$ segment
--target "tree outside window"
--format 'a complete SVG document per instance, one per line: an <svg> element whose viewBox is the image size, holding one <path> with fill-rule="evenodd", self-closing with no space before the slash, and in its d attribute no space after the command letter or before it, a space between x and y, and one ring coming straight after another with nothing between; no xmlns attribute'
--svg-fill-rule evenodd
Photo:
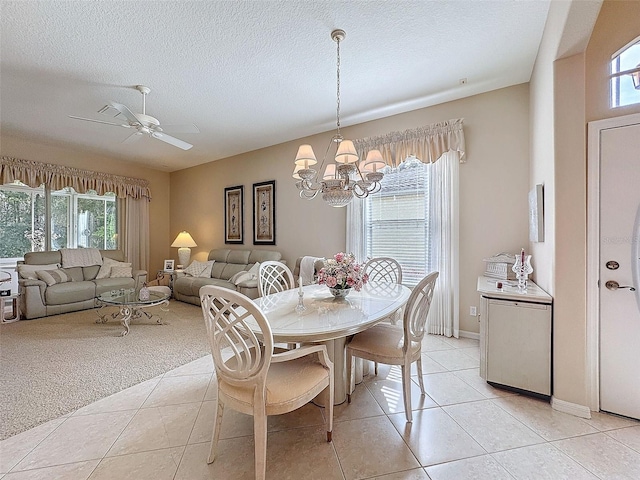
<svg viewBox="0 0 640 480"><path fill-rule="evenodd" d="M93 192L78 195L71 187L59 191L47 193L43 187L33 189L19 183L0 186L0 225L1 229L0 258L22 258L26 252L34 251L55 250L62 248L89 247L108 249L116 249L117 207L115 195L111 194L99 196ZM46 219L46 198L49 194L51 217ZM47 227L49 231L51 246L47 245Z"/></svg>

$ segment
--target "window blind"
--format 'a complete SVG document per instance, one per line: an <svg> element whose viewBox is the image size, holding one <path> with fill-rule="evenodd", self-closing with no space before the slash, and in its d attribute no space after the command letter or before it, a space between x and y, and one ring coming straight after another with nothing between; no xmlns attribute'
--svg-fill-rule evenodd
<svg viewBox="0 0 640 480"><path fill-rule="evenodd" d="M403 283L409 286L415 286L430 270L432 244L429 225L430 197L429 187L430 179L430 165L424 164L416 159L409 159L393 170L387 166L380 193L366 197L364 211L366 255L370 258L379 257L392 257L401 264L403 275Z"/></svg>

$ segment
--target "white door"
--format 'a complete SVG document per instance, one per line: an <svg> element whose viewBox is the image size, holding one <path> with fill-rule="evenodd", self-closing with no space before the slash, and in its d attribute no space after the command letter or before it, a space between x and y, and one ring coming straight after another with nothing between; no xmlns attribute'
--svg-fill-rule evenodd
<svg viewBox="0 0 640 480"><path fill-rule="evenodd" d="M630 125L609 128L600 131L600 261L599 269L600 289L600 410L640 419L640 194L640 123Z"/></svg>

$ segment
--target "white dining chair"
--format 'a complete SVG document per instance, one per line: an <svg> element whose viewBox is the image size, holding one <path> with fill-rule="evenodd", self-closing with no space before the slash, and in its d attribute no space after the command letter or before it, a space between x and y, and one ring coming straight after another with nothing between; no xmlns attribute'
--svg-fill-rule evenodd
<svg viewBox="0 0 640 480"><path fill-rule="evenodd" d="M293 275L291 271L284 263L276 261L265 261L260 264L258 275L258 286L259 296L263 296L295 288L295 283Z"/></svg>
<svg viewBox="0 0 640 480"><path fill-rule="evenodd" d="M325 345L309 345L274 355L272 332L266 317L253 301L241 293L208 284L200 289L201 304L211 349L217 382L217 396L213 403L216 412L208 464L215 460L224 408L228 406L236 411L254 416L255 478L262 480L266 474L267 416L287 413L302 407L327 388L329 400L326 409L326 421L327 441L332 442L334 390L333 364L329 359ZM260 335L254 332L259 329Z"/></svg>
<svg viewBox="0 0 640 480"><path fill-rule="evenodd" d="M384 283L398 284L402 284L402 269L400 264L394 259L390 257L376 257L369 260L365 263L364 270L368 277L368 282L373 285ZM388 317L389 322L395 325L402 317L402 309L400 309ZM378 362L374 362L374 374L378 375Z"/></svg>
<svg viewBox="0 0 640 480"><path fill-rule="evenodd" d="M394 259L390 257L377 257L369 260L365 263L364 270L368 277L371 283L391 283L402 284L402 269L400 264Z"/></svg>
<svg viewBox="0 0 640 480"><path fill-rule="evenodd" d="M414 288L405 307L402 326L380 323L354 336L346 348L346 358L348 389L347 399L350 404L354 382L353 375L354 369L353 364L356 357L385 364L401 366L405 413L407 422L412 422L411 398L411 366L412 362L417 362L418 377L421 393L425 394L422 372L421 351L421 342L425 332L425 325L432 299L438 272L432 272L422 279Z"/></svg>

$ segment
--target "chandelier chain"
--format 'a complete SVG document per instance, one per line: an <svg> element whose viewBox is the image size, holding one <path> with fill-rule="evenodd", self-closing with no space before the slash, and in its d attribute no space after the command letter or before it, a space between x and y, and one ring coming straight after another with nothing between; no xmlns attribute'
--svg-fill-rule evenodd
<svg viewBox="0 0 640 480"><path fill-rule="evenodd" d="M309 200L317 197L320 192L323 200L333 207L343 207L350 203L354 197L364 198L371 194L378 193L381 187L380 183L384 175L379 169L385 164L379 151L373 150L367 154L367 158L358 164L360 158L351 140L344 140L340 131L340 110L341 106L340 91L341 84L340 71L341 63L340 44L347 34L343 30L338 29L331 31L331 38L337 43L336 70L336 119L337 131L330 141L319 168L311 168L318 162L310 144L301 145L296 156L293 177L297 179L296 186L298 188L300 197ZM322 173L325 163L329 157L329 152L336 147L335 163L327 163L326 170Z"/></svg>
<svg viewBox="0 0 640 480"><path fill-rule="evenodd" d="M337 132L340 136L340 38L336 38L337 46L337 104L336 108L337 128Z"/></svg>

